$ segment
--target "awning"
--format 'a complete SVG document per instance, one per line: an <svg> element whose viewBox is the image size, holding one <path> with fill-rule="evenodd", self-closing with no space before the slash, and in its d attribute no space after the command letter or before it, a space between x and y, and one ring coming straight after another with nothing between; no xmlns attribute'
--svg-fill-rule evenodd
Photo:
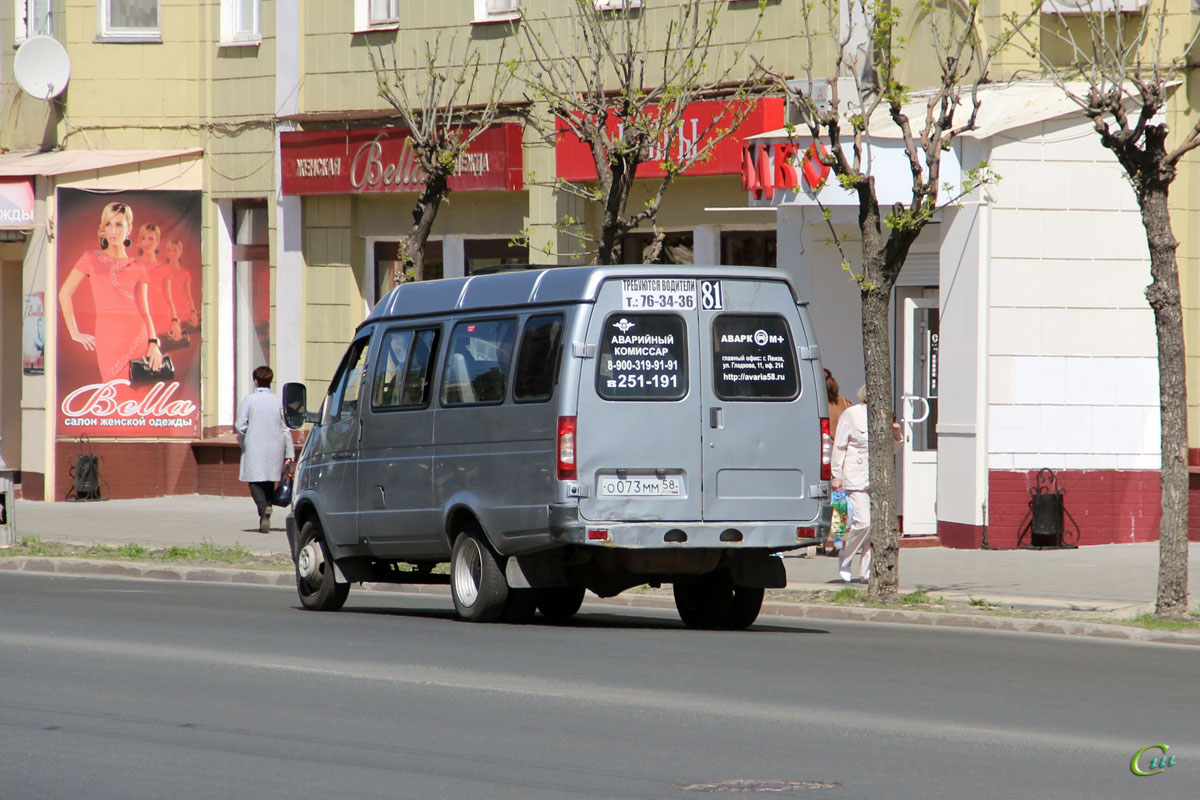
<svg viewBox="0 0 1200 800"><path fill-rule="evenodd" d="M806 127L794 126L790 138L786 127L747 138L743 151L743 186L750 194L749 205L753 207L788 205L808 206L819 205L816 197L799 178L803 151L811 138ZM980 105L974 130L958 135L957 139L985 140L1024 128L1057 119L1072 118L1079 124L1088 124L1079 105L1067 95L1062 86L1043 80L1028 80L1002 84L990 84L979 88ZM871 117L871 172L875 179L878 199L883 206L911 200L911 169L900 130L891 119L886 106L879 106ZM962 174L962 145L961 141L942 154L940 181L952 187L959 187ZM820 205L857 207L858 197L830 179L819 189ZM919 135L931 92L915 92L901 110L911 119L913 136ZM971 100L969 87L964 87L957 119L965 122ZM1067 88L1076 94L1086 94L1087 84L1067 83ZM850 131L843 130L844 144L849 144Z"/></svg>
<svg viewBox="0 0 1200 800"><path fill-rule="evenodd" d="M126 165L198 155L203 153L203 148L183 149L133 150L76 150L35 152L11 152L0 154L0 177L48 176L102 170Z"/></svg>
<svg viewBox="0 0 1200 800"><path fill-rule="evenodd" d="M1082 121L1083 117L1080 106L1067 95L1062 86L1046 80L1024 80L1003 84L987 84L979 88L980 106L974 129L960 135L965 138L987 139L1008 131L1074 114ZM873 139L902 139L901 132L892 121L886 105L881 105L872 115L870 132ZM913 92L902 110L912 122L914 136L919 133L930 91ZM788 139L787 128L782 128L746 138L749 143ZM961 102L955 121L965 121L970 110L971 92L969 86L962 89ZM1086 95L1087 83L1069 81L1065 86L1077 95ZM792 136L799 140L808 141L807 127L796 125ZM1179 85L1180 81L1171 81L1166 88L1172 89ZM848 127L843 134L851 134Z"/></svg>

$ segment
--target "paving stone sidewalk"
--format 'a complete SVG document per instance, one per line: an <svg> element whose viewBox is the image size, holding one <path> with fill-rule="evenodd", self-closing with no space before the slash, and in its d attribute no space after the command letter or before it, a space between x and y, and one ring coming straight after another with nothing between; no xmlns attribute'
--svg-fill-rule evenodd
<svg viewBox="0 0 1200 800"><path fill-rule="evenodd" d="M973 600L1011 609L1093 612L1097 618L1127 619L1153 610L1157 583L1158 543L1138 543L1063 550L955 550L939 547L903 548L900 555L901 594L923 589L929 595L963 603ZM255 554L280 555L288 553L284 525L286 509L276 509L270 534L258 533L256 512L249 497L187 496L77 503L17 501L13 518L16 538L33 537L45 542L115 545L137 543L151 548L208 543L224 547L239 545ZM839 589L836 559L810 552L806 557L785 558L789 584L785 597ZM130 576L153 572L145 577L212 578L215 571L156 565L125 565L118 571ZM291 584L291 574L260 575L234 569L219 572L224 580ZM1189 553L1190 593L1194 603L1200 590L1200 543L1191 543ZM896 619L905 611L869 610L855 618ZM787 612L791 615L843 614L844 610ZM769 603L763 617L779 612L777 603ZM27 568L50 570L60 567L26 564ZM633 598L643 604L651 595ZM82 566L76 569L95 571L99 568Z"/></svg>

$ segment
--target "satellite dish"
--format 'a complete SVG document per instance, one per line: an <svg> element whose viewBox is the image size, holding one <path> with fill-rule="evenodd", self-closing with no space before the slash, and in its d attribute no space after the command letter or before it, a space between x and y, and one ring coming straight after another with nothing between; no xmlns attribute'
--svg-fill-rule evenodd
<svg viewBox="0 0 1200 800"><path fill-rule="evenodd" d="M55 38L45 35L37 35L28 38L18 49L14 57L13 71L16 82L23 91L33 97L43 100L48 100L59 95L66 87L70 74L70 64L67 52L61 43Z"/></svg>

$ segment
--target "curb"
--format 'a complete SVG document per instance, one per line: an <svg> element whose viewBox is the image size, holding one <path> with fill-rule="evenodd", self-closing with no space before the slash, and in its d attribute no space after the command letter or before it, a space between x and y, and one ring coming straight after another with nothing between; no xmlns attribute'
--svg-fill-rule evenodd
<svg viewBox="0 0 1200 800"><path fill-rule="evenodd" d="M796 603L768 599L763 605L759 619L782 618L912 625L1041 634L1080 636L1137 642L1200 646L1200 632L1153 630L1102 622L981 615L902 609ZM108 577L196 582L220 582L250 585L294 587L292 572L178 565L142 565L137 563L96 559L29 557L0 558L0 572L23 572L91 577ZM629 593L613 598L588 598L586 604L633 608L674 609L674 602L668 591L652 590L648 592ZM404 586L393 584L363 583L360 590L415 594L449 595L449 587L437 585ZM1067 611L1071 608L1060 604L1056 608Z"/></svg>

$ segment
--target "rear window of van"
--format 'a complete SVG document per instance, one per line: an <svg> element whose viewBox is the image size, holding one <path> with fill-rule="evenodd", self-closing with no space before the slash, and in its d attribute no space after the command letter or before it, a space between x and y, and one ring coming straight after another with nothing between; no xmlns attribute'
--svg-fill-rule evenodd
<svg viewBox="0 0 1200 800"><path fill-rule="evenodd" d="M597 387L600 397L610 400L678 400L686 395L688 387L686 328L683 317L673 314L614 313L605 320L600 342Z"/></svg>
<svg viewBox="0 0 1200 800"><path fill-rule="evenodd" d="M722 400L790 400L799 395L799 385L795 351L786 318L775 315L738 314L720 314L713 320L713 359L714 393Z"/></svg>

